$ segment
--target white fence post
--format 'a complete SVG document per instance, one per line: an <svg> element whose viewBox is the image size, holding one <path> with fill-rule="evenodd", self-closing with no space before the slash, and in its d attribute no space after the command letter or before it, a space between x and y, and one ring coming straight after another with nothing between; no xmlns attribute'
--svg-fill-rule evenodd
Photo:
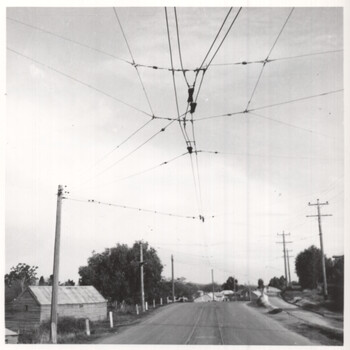
<svg viewBox="0 0 350 350"><path fill-rule="evenodd" d="M90 332L89 319L87 319L85 320L86 330L86 335L89 336L90 336Z"/></svg>
<svg viewBox="0 0 350 350"><path fill-rule="evenodd" d="M136 314L139 315L139 309L137 303L136 306Z"/></svg>
<svg viewBox="0 0 350 350"><path fill-rule="evenodd" d="M145 305L145 310L148 311L148 302L146 300Z"/></svg>
<svg viewBox="0 0 350 350"><path fill-rule="evenodd" d="M155 308L156 307L155 303L155 299L153 299L153 308Z"/></svg>
<svg viewBox="0 0 350 350"><path fill-rule="evenodd" d="M163 305L163 300L164 299L160 298L160 305Z"/></svg>
<svg viewBox="0 0 350 350"><path fill-rule="evenodd" d="M111 310L109 313L110 324L110 328L113 328L113 314Z"/></svg>

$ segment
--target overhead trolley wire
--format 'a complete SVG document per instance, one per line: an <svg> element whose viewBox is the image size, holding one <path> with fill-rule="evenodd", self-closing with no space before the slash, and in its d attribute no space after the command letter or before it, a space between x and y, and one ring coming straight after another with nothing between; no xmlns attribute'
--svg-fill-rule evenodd
<svg viewBox="0 0 350 350"><path fill-rule="evenodd" d="M17 51L8 47L7 46L7 50L14 53L35 63L43 66L67 78L76 82L97 92L118 102L128 107L148 116L152 117L152 115L136 107L113 96L108 93L104 92L104 91L78 79L51 66L25 55L24 54Z"/></svg>
<svg viewBox="0 0 350 350"><path fill-rule="evenodd" d="M180 38L178 22L176 7L174 7L175 20L176 24L176 28L177 38L178 46L179 56L182 72L185 80L188 87L190 87L190 86L187 79L185 70L184 69L183 64L181 51Z"/></svg>
<svg viewBox="0 0 350 350"><path fill-rule="evenodd" d="M178 159L186 155L189 152L186 152L170 159L159 164L132 174L119 178L107 183L105 183L99 186L100 185L95 186L95 188L98 187L98 188L107 186L114 183L132 178L146 173L173 162Z"/></svg>
<svg viewBox="0 0 350 350"><path fill-rule="evenodd" d="M115 7L113 7L114 13L118 22L120 28L124 39L128 49L130 55L132 60L132 64L136 71L143 90L150 109L153 117L154 115L154 114L146 89L142 80L136 64L127 39L120 20L117 12Z"/></svg>
<svg viewBox="0 0 350 350"><path fill-rule="evenodd" d="M314 98L331 94L342 92L345 90L343 89L337 89L339 90L335 90L318 94L308 96L294 99L289 100L273 104L263 106L254 108L248 110L248 112L250 112L263 109L279 106L286 104L297 102Z"/></svg>
<svg viewBox="0 0 350 350"><path fill-rule="evenodd" d="M343 89L337 89L339 90L334 90L313 95L303 97L284 101L272 104L262 106L253 108L252 109L239 111L217 115L204 117L195 119L196 122L211 119L219 118L238 115L241 114L246 114L255 111L270 108L301 101L319 97L337 93L342 92L345 90Z"/></svg>
<svg viewBox="0 0 350 350"><path fill-rule="evenodd" d="M253 90L249 100L248 101L246 108L247 111L253 98L260 81L262 74L266 65L269 61L269 58L274 48L282 33L292 14L294 10L294 8L292 8L281 29L278 34L278 35L273 44L265 60L264 61L259 74L258 78L256 82Z"/></svg>
<svg viewBox="0 0 350 350"><path fill-rule="evenodd" d="M327 54L343 52L343 51L344 50L341 49L337 50L333 50L325 51L310 53L291 56L287 56L278 58L269 59L268 61L269 63L276 62L284 60L289 60L302 58L314 56L319 55L323 55ZM229 63L221 63L211 64L211 66L229 66L238 65L259 64L263 64L265 60L256 60L254 61L241 61Z"/></svg>
<svg viewBox="0 0 350 350"><path fill-rule="evenodd" d="M10 17L6 17L8 20L13 21L33 29L50 35L61 39L72 43L74 44L88 49L99 53L110 57L125 63L132 65L132 62L131 62L127 60L116 56L112 54L96 48L87 45L72 39L63 36L52 32L42 28L32 25Z"/></svg>
<svg viewBox="0 0 350 350"><path fill-rule="evenodd" d="M166 130L169 126L175 122L175 120L172 120L157 132L150 137L145 141L143 142L121 158L114 162L106 168L98 173L94 176L86 181L81 185L83 185L88 182L89 182L105 173L106 172L130 156L149 142L158 135Z"/></svg>
<svg viewBox="0 0 350 350"><path fill-rule="evenodd" d="M152 120L153 119L150 119L140 127L135 130L120 143L115 147L105 154L100 158L91 166L86 169L85 172L91 169L100 163L115 151L128 141L135 135L148 125ZM80 174L81 174L84 172L82 171Z"/></svg>
<svg viewBox="0 0 350 350"><path fill-rule="evenodd" d="M232 21L228 29L225 34L216 50L211 58L209 62L206 66L204 71L202 73L201 81L199 86L195 100L196 102L203 82L205 72L209 67L216 56L226 38L239 15L242 9L242 7L241 6ZM202 63L201 68L200 66L201 69L213 45L226 21L228 16L230 13L232 9L232 7L231 7L226 17L225 18L223 23L219 31L219 32L215 38L213 43L206 56Z"/></svg>
<svg viewBox="0 0 350 350"><path fill-rule="evenodd" d="M334 137L331 137L327 135L313 131L313 130L305 128L298 126L282 121L277 120L273 118L272 118L259 114L258 113L249 111L248 113L251 115L277 123L290 127L307 132L317 135L319 135L327 138L334 139Z"/></svg>
<svg viewBox="0 0 350 350"><path fill-rule="evenodd" d="M179 125L182 132L184 138L186 142L188 141L185 133L181 124L179 106L177 92L176 84L175 80L173 60L172 50L170 36L169 24L168 19L167 8L165 6L165 14L167 33L168 43L169 47L170 59L172 71L172 77L174 92L175 96L175 100L178 118Z"/></svg>
<svg viewBox="0 0 350 350"><path fill-rule="evenodd" d="M196 219L196 216L184 215L175 214L171 213L153 210L135 207L128 206L124 205L105 202L99 201L92 199L80 199L69 197L64 197L64 199L67 199L73 201L90 203L97 204L125 209L134 210L141 212L145 212L162 215L166 216L170 216L174 217L192 219Z"/></svg>

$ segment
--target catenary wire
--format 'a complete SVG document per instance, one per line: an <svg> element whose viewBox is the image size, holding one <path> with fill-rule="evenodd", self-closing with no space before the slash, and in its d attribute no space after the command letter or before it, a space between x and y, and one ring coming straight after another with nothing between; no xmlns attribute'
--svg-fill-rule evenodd
<svg viewBox="0 0 350 350"><path fill-rule="evenodd" d="M252 108L252 109L233 112L219 115L209 116L195 119L196 122L211 119L219 118L238 115L241 114L246 114L246 113L255 111L274 107L283 105L297 102L310 99L328 95L337 93L342 92L345 90L343 89L337 89L339 90L334 90L313 95L303 97L284 101L278 103Z"/></svg>
<svg viewBox="0 0 350 350"><path fill-rule="evenodd" d="M207 70L216 56L226 38L242 9L242 7L240 7L224 36L216 50L211 58L209 62L206 66L204 71L202 73L201 80L197 92L196 96L195 101L197 101L198 97L203 81L206 70ZM213 43L206 56L202 63L201 69L215 41L226 21L226 20L232 9L232 7L231 7L229 12L225 18L224 22L221 27L219 31L219 32L215 38Z"/></svg>
<svg viewBox="0 0 350 350"><path fill-rule="evenodd" d="M134 131L121 142L116 146L105 154L100 158L92 165L85 170L86 171L81 171L80 174L81 175L85 172L95 167L110 155L115 151L118 149L128 141L134 136L147 126L153 119L150 119L140 127L138 128Z"/></svg>
<svg viewBox="0 0 350 350"><path fill-rule="evenodd" d="M133 65L133 62L127 60L110 53L90 46L80 42L72 39L50 31L46 29L38 27L11 17L7 17L5 18L11 21L44 33L61 39L70 42L74 44L88 49L110 57L130 65ZM341 49L337 50L332 50L298 55L292 56L282 57L268 60L272 62L283 60L295 59L300 58L311 56L342 52L344 51ZM230 63L214 63L210 66L221 66L240 65L255 64L264 62L264 60L259 60L257 61L242 61ZM160 66L135 63L135 66L139 67L144 68L172 71L172 69L168 67L164 67ZM198 71L198 68L188 68L186 69L182 67L181 69L174 69L175 72L194 72Z"/></svg>
<svg viewBox="0 0 350 350"><path fill-rule="evenodd" d="M52 32L42 28L32 25L10 17L7 17L8 20L18 23L33 29L50 35L61 39L72 43L77 45L88 49L99 53L110 57L125 63L132 65L132 62L131 62L127 60L116 56L112 54L96 48L87 45L72 39L63 36Z"/></svg>
<svg viewBox="0 0 350 350"><path fill-rule="evenodd" d="M300 130L317 135L319 135L327 138L334 139L334 138L324 134L313 131L313 130L297 126L286 122L277 120L273 118L268 117L257 113L255 112L248 112L249 114L257 117L263 119L271 121L293 128Z"/></svg>
<svg viewBox="0 0 350 350"><path fill-rule="evenodd" d="M98 173L96 175L82 183L82 185L83 185L102 175L103 174L130 156L149 142L158 135L166 130L170 125L174 123L175 119L161 129L139 145L133 149L121 158L114 162L106 168Z"/></svg>
<svg viewBox="0 0 350 350"><path fill-rule="evenodd" d="M144 174L151 171L168 164L173 162L178 159L186 155L189 152L186 152L170 159L159 164L146 169L132 174L127 176L122 177L109 182L105 183L104 184L95 186L95 188L97 188L104 187L117 182L130 179L131 178Z"/></svg>
<svg viewBox="0 0 350 350"><path fill-rule="evenodd" d="M265 60L264 61L262 66L257 80L255 84L254 88L246 106L246 109L247 111L253 98L260 81L262 74L266 65L269 61L269 58L282 33L290 18L294 10L294 8L292 8L281 29L278 34L278 35L273 44Z"/></svg>
<svg viewBox="0 0 350 350"><path fill-rule="evenodd" d="M196 216L182 215L165 212L147 209L129 206L124 205L105 202L99 201L92 199L81 199L69 197L64 197L64 199L71 200L71 201L84 202L103 205L121 208L124 209L134 210L142 212L146 212L156 214L175 217L181 218L196 219Z"/></svg>
<svg viewBox="0 0 350 350"><path fill-rule="evenodd" d="M173 69L174 68L172 51L170 35L170 32L168 18L167 9L165 6L165 14L166 24L167 34L169 49L170 59L172 71L172 77L174 92L175 96L175 100L178 118L178 122L184 138L187 143L188 141L186 135L181 124L180 115L179 105L178 100L176 84L175 79L175 75Z"/></svg>
<svg viewBox="0 0 350 350"><path fill-rule="evenodd" d="M145 96L149 107L152 114L153 117L154 115L154 114L152 106L148 95L144 84L142 80L141 76L137 67L129 44L124 31L116 9L117 8L113 7L114 13L115 15L120 28L125 42L127 46L130 56L131 56L132 62L137 74Z"/></svg>
<svg viewBox="0 0 350 350"><path fill-rule="evenodd" d="M190 86L187 79L185 70L184 70L182 58L181 49L180 40L179 27L178 23L177 12L176 7L174 7L175 20L176 24L176 29L177 37L178 47L180 63L183 75L185 80L188 87L190 87Z"/></svg>
<svg viewBox="0 0 350 350"><path fill-rule="evenodd" d="M7 46L7 50L14 53L35 63L43 66L71 80L76 82L97 92L118 102L128 107L148 116L152 117L152 115L134 106L115 97L93 86L63 72L51 66L32 58L17 51L8 47Z"/></svg>
<svg viewBox="0 0 350 350"><path fill-rule="evenodd" d="M335 90L318 94L308 96L295 99L293 99L277 103L263 106L250 109L246 112L250 112L263 109L279 106L292 103L310 99L318 97L332 94L342 92L345 90L343 89L337 89L339 90Z"/></svg>

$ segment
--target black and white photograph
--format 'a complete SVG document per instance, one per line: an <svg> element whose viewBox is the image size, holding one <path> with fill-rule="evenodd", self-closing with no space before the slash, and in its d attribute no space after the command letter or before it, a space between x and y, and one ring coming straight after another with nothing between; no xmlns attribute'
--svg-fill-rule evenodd
<svg viewBox="0 0 350 350"><path fill-rule="evenodd" d="M267 3L247 2L179 4L169 2L153 4L97 3L52 3L12 5L8 0L2 9L4 66L2 129L2 207L4 299L3 304L4 344L87 344L291 346L344 346L344 323L347 289L344 280L346 242L347 176L349 156L346 128L345 29L345 2Z"/></svg>

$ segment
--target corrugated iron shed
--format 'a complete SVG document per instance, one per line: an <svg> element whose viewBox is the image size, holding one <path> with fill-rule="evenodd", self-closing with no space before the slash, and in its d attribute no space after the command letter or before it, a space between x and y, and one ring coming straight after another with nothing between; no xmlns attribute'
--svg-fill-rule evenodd
<svg viewBox="0 0 350 350"><path fill-rule="evenodd" d="M75 304L91 304L96 303L107 302L98 291L92 286L59 286L58 293L58 305ZM51 305L52 290L52 286L28 286L29 290L40 305Z"/></svg>

